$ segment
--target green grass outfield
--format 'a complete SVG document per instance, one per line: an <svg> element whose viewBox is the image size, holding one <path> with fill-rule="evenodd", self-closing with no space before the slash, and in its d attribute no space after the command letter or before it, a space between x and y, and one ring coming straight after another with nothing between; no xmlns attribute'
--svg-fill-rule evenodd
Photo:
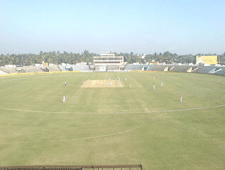
<svg viewBox="0 0 225 170"><path fill-rule="evenodd" d="M225 77L209 75L184 73L142 72L112 73L63 73L23 75L0 77L0 166L45 165L80 165L87 164L92 165L105 164L142 164L144 170L156 170L175 169L179 170L216 169L225 169ZM124 88L80 88L84 80L116 79L120 77ZM65 94L67 100L66 103L61 102ZM183 102L180 102L180 95L183 95ZM67 81L67 87L63 84ZM159 86L163 81L163 87ZM128 88L131 83L132 89ZM152 90L154 84L156 89Z"/></svg>

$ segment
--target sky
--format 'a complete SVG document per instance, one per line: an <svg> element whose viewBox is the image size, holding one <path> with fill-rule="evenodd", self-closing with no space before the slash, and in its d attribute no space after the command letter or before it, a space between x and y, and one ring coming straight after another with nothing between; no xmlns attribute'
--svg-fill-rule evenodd
<svg viewBox="0 0 225 170"><path fill-rule="evenodd" d="M38 54L42 51L45 52L54 51L80 53L86 50L92 53L100 53L110 51L128 53L132 52L136 54L144 54L162 53L168 51L172 53L182 54L213 53L220 54L225 52L225 0L124 0L23 0L0 0L0 54L18 54L29 53Z"/></svg>

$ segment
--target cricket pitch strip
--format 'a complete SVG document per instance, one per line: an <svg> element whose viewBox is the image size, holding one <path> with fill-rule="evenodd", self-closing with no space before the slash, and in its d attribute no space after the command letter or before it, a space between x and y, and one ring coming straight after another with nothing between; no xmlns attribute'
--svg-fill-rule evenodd
<svg viewBox="0 0 225 170"><path fill-rule="evenodd" d="M82 83L84 84L80 87L85 88L112 88L123 87L122 83L120 81L116 80L88 80Z"/></svg>

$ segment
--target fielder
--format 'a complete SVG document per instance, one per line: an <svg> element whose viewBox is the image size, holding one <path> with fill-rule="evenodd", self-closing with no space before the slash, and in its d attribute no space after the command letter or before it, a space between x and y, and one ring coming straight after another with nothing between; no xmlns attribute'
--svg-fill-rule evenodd
<svg viewBox="0 0 225 170"><path fill-rule="evenodd" d="M63 103L67 102L66 101L66 96L63 96Z"/></svg>
<svg viewBox="0 0 225 170"><path fill-rule="evenodd" d="M161 82L161 86L163 86L163 82Z"/></svg>
<svg viewBox="0 0 225 170"><path fill-rule="evenodd" d="M130 87L131 89L131 85L130 83Z"/></svg>
<svg viewBox="0 0 225 170"><path fill-rule="evenodd" d="M182 94L180 97L180 102L182 102Z"/></svg>
<svg viewBox="0 0 225 170"><path fill-rule="evenodd" d="M155 85L153 85L153 90L155 90Z"/></svg>
<svg viewBox="0 0 225 170"><path fill-rule="evenodd" d="M67 82L65 82L65 87L67 84Z"/></svg>

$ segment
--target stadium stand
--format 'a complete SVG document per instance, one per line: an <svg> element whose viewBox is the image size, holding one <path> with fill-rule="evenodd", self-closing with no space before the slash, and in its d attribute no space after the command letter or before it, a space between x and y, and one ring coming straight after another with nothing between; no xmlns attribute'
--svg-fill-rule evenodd
<svg viewBox="0 0 225 170"><path fill-rule="evenodd" d="M225 67L221 67L217 70L214 70L216 71L212 74L219 75L225 75Z"/></svg>
<svg viewBox="0 0 225 170"><path fill-rule="evenodd" d="M90 69L89 65L77 64L79 65L73 65L59 66L59 70L57 71L61 70L62 71L90 71Z"/></svg>
<svg viewBox="0 0 225 170"><path fill-rule="evenodd" d="M223 67L215 67L214 69L209 72L209 74L222 75L224 75L225 68Z"/></svg>
<svg viewBox="0 0 225 170"><path fill-rule="evenodd" d="M16 67L9 67L5 68L4 67L0 68L0 70L4 72L9 74L12 73L18 73L18 70L17 72Z"/></svg>
<svg viewBox="0 0 225 170"><path fill-rule="evenodd" d="M190 72L194 73L197 73L205 67L202 66L194 66L196 67L192 67L192 71Z"/></svg>
<svg viewBox="0 0 225 170"><path fill-rule="evenodd" d="M178 72L188 72L186 71L192 67L190 66L173 66L175 67L171 70L169 71Z"/></svg>
<svg viewBox="0 0 225 170"><path fill-rule="evenodd" d="M89 65L79 65L79 68L78 66L76 71L90 71L90 69ZM76 64L76 66L77 66L77 65ZM75 70L74 69L74 71L75 71Z"/></svg>
<svg viewBox="0 0 225 170"><path fill-rule="evenodd" d="M58 65L57 67L59 71L62 71Z"/></svg>
<svg viewBox="0 0 225 170"><path fill-rule="evenodd" d="M148 65L148 68L145 70L149 71L152 71L156 66L157 65Z"/></svg>
<svg viewBox="0 0 225 170"><path fill-rule="evenodd" d="M211 74L213 74L222 70L222 68L215 68L212 70L208 72Z"/></svg>
<svg viewBox="0 0 225 170"><path fill-rule="evenodd" d="M156 65L156 67L152 70L155 71L164 71L167 66L165 65Z"/></svg>
<svg viewBox="0 0 225 170"><path fill-rule="evenodd" d="M42 67L30 66L24 66L19 68L23 69L25 72L29 73L27 72L34 72L34 73L38 72L42 72L44 71L40 68Z"/></svg>
<svg viewBox="0 0 225 170"><path fill-rule="evenodd" d="M108 65L107 68L108 71L116 70L120 70L120 66L118 65Z"/></svg>
<svg viewBox="0 0 225 170"><path fill-rule="evenodd" d="M198 71L198 73L208 74L208 73L214 69L215 69L215 66L204 66L203 69Z"/></svg>
<svg viewBox="0 0 225 170"><path fill-rule="evenodd" d="M22 68L16 68L16 71L19 73L25 73L26 71Z"/></svg>
<svg viewBox="0 0 225 170"><path fill-rule="evenodd" d="M124 70L147 70L150 66L151 65L146 65L142 64L144 65L140 64L135 65L137 64L129 64L127 65L126 65Z"/></svg>
<svg viewBox="0 0 225 170"><path fill-rule="evenodd" d="M104 68L108 67L104 65L105 66L101 65L95 65L95 71L101 71L101 67L106 67Z"/></svg>
<svg viewBox="0 0 225 170"><path fill-rule="evenodd" d="M47 66L47 68L49 71L50 72L61 71L58 66L54 65L56 66Z"/></svg>
<svg viewBox="0 0 225 170"><path fill-rule="evenodd" d="M183 66L183 69L182 67L181 72L189 72L189 69L191 73L192 67L190 66Z"/></svg>
<svg viewBox="0 0 225 170"><path fill-rule="evenodd" d="M61 71L67 71L65 67L66 66L62 66L60 65L59 67Z"/></svg>
<svg viewBox="0 0 225 170"><path fill-rule="evenodd" d="M168 71L172 71L174 68L174 66L168 66Z"/></svg>
<svg viewBox="0 0 225 170"><path fill-rule="evenodd" d="M25 66L21 67L6 67L8 68L1 67L0 69L3 73L4 72L8 74L13 73L27 73L31 72L33 73L42 72L57 71L61 71L58 66Z"/></svg>
<svg viewBox="0 0 225 170"><path fill-rule="evenodd" d="M125 66L123 65L108 65L107 67L107 71L120 71L125 69Z"/></svg>
<svg viewBox="0 0 225 170"><path fill-rule="evenodd" d="M90 70L93 71L95 70L95 65L91 64L93 65L89 65Z"/></svg>
<svg viewBox="0 0 225 170"><path fill-rule="evenodd" d="M195 66L197 65L192 66L182 65L159 65L139 64L128 64L124 66L125 65L94 65L78 64L74 65L66 64L67 65L62 65L56 66L58 65L48 66L33 66L13 67L0 67L0 75L4 74L19 73L27 73L32 72L30 73L44 72L48 72L69 71L80 71L84 72L93 71L103 71L99 68L103 66L107 69L103 70L104 71L128 71L132 70L136 71L140 70L145 71L161 71L182 72L188 72L193 73L210 74L221 75L225 75L225 67L219 66Z"/></svg>
<svg viewBox="0 0 225 170"><path fill-rule="evenodd" d="M171 70L175 67L173 66L167 65L169 66L165 66L167 67L162 71L173 71Z"/></svg>
<svg viewBox="0 0 225 170"><path fill-rule="evenodd" d="M40 67L40 69L44 72L49 72L49 69L46 67Z"/></svg>
<svg viewBox="0 0 225 170"><path fill-rule="evenodd" d="M164 70L164 71L168 71L169 70L168 65Z"/></svg>
<svg viewBox="0 0 225 170"><path fill-rule="evenodd" d="M0 70L0 75L7 74L9 73L3 72L5 71Z"/></svg>
<svg viewBox="0 0 225 170"><path fill-rule="evenodd" d="M197 70L198 67L196 66L192 66L190 72L195 72L193 71Z"/></svg>

